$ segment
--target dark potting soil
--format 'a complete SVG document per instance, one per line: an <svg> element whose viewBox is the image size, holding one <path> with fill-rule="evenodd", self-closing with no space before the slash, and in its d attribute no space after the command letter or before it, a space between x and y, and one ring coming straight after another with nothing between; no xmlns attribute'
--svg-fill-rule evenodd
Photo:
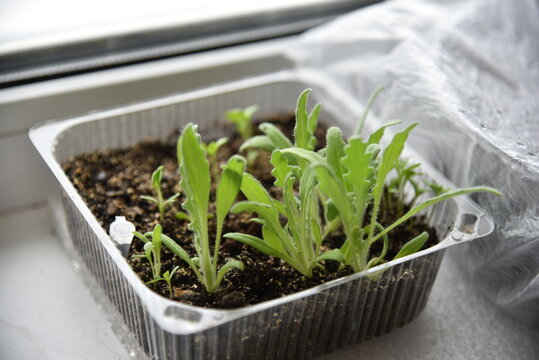
<svg viewBox="0 0 539 360"><path fill-rule="evenodd" d="M70 159L62 165L64 170L84 200L103 227L107 229L117 215L123 215L136 226L138 232L152 231L155 225L160 223L156 205L140 198L141 194L154 196L150 180L152 172L161 165L165 167L162 182L163 196L167 198L179 191L175 143L178 136L178 131L165 142L151 140L142 142L130 148L101 151L80 155ZM213 308L235 308L254 304L300 291L354 273L350 267L339 270L335 262L327 261L325 265L326 271L315 270L313 278L306 278L286 263L233 240L222 239L219 259L221 264L233 259L241 260L246 268L242 271L235 269L227 273L218 291L208 294L187 265L166 248L162 248L162 272L169 271L176 266L181 267L172 278L173 292L172 299L194 305ZM429 240L425 247L437 244L437 235L434 229L427 226L421 217L415 217L390 232L389 250L385 258L390 259L395 256L403 244L424 231L430 232ZM187 221L176 219L174 214L181 210L180 204L185 199L181 196L172 205L166 208L162 231L172 238L193 256L195 252ZM252 214L229 214L224 225L223 233L232 232L248 233L257 236L261 235L260 225L250 221ZM147 259L131 257L136 254L143 254L143 242L135 238L130 246L128 262L145 283L153 278ZM272 188L273 184L269 154L262 152L250 172L257 178L275 195L279 192ZM294 113L285 113L259 120L272 122L282 129L292 139L294 120ZM234 135L219 151L217 156L219 163L224 163L231 156L237 153L242 140ZM326 238L324 248L338 248L344 240L344 234L337 232ZM380 222L384 225L389 225L395 217L396 209L384 207L387 211L380 214ZM169 296L168 285L163 281L148 286L165 297ZM325 128L321 126L316 133L319 148L325 147ZM215 219L209 219L210 237L215 233ZM381 252L381 241L372 248L373 255ZM214 210L211 202L210 213Z"/></svg>

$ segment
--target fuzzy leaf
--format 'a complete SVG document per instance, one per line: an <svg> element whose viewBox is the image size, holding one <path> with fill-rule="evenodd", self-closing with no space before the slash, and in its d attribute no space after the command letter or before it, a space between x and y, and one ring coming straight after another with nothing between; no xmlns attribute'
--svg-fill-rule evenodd
<svg viewBox="0 0 539 360"><path fill-rule="evenodd" d="M273 152L270 161L274 168L271 173L275 178L274 186L284 187L285 181L287 175L293 173L293 167L288 164L287 158L283 156L283 155L279 150Z"/></svg>
<svg viewBox="0 0 539 360"><path fill-rule="evenodd" d="M243 176L241 186L241 190L248 200L255 202L257 202L273 207L273 202L271 198L266 190L258 180L248 173L244 173Z"/></svg>
<svg viewBox="0 0 539 360"><path fill-rule="evenodd" d="M190 218L188 214L184 212L177 212L175 215L176 218L180 220L190 220Z"/></svg>
<svg viewBox="0 0 539 360"><path fill-rule="evenodd" d="M161 249L162 239L162 227L160 224L156 224L154 228L152 235L152 242L154 246L153 250L156 258L160 260Z"/></svg>
<svg viewBox="0 0 539 360"><path fill-rule="evenodd" d="M328 129L326 136L326 141L327 145L326 150L326 156L327 162L339 180L340 179L342 182L343 177L341 165L341 161L345 154L344 151L345 143L343 139L341 130L336 127L332 127Z"/></svg>
<svg viewBox="0 0 539 360"><path fill-rule="evenodd" d="M322 162L320 162L310 165L316 170L318 183L320 190L330 198L338 211L346 230L351 230L352 225L351 208L348 196L344 188L342 183L337 181L335 175L329 165Z"/></svg>
<svg viewBox="0 0 539 360"><path fill-rule="evenodd" d="M276 257L282 256L276 251L265 243L262 239L251 235L240 233L228 233L223 236L226 238L232 239L253 247L258 250L266 254Z"/></svg>
<svg viewBox="0 0 539 360"><path fill-rule="evenodd" d="M284 254L285 250L279 238L271 228L270 226L266 225L264 225L262 229L263 238L264 242L278 254Z"/></svg>
<svg viewBox="0 0 539 360"><path fill-rule="evenodd" d="M320 246L322 242L323 238L322 231L320 223L317 219L311 218L309 221L312 234L314 238L314 243L318 246Z"/></svg>
<svg viewBox="0 0 539 360"><path fill-rule="evenodd" d="M152 202L157 203L158 203L158 200L150 196L145 195L141 195L140 198L141 199Z"/></svg>
<svg viewBox="0 0 539 360"><path fill-rule="evenodd" d="M317 127L318 119L321 109L321 104L316 104L315 106L309 115L309 129L312 136L315 132Z"/></svg>
<svg viewBox="0 0 539 360"><path fill-rule="evenodd" d="M297 224L300 219L300 212L298 206L296 197L294 195L294 191L293 187L295 180L293 174L289 173L285 179L285 183L283 187L283 200L285 207L285 211L289 226L293 232L295 232ZM293 236L294 237L298 235L294 233Z"/></svg>
<svg viewBox="0 0 539 360"><path fill-rule="evenodd" d="M313 198L313 192L316 185L316 174L313 168L308 167L304 172L300 180L299 196L301 203L301 213L305 216L318 216L318 208L316 214L309 213L311 202L318 199Z"/></svg>
<svg viewBox="0 0 539 360"><path fill-rule="evenodd" d="M224 220L230 208L236 199L241 187L242 178L246 163L244 158L235 154L229 159L222 172L219 184L217 189L216 200L217 232L219 238L220 236Z"/></svg>
<svg viewBox="0 0 539 360"><path fill-rule="evenodd" d="M149 242L149 239L143 234L139 232L135 231L133 233L135 237L136 237L145 243L145 244Z"/></svg>
<svg viewBox="0 0 539 360"><path fill-rule="evenodd" d="M369 175L372 170L369 166L371 158L371 154L367 153L367 144L363 142L361 138L357 137L353 137L345 147L344 150L345 155L342 160L342 163L346 171L343 177L347 186L347 191L353 191L358 196L363 196L362 190L369 185L367 181Z"/></svg>
<svg viewBox="0 0 539 360"><path fill-rule="evenodd" d="M191 224L192 229L196 232L207 232L207 217L210 187L209 164L199 138L193 125L189 124L185 128L179 140L181 151L181 161L180 166L181 186L186 196L186 200L182 206L189 212L192 223Z"/></svg>
<svg viewBox="0 0 539 360"><path fill-rule="evenodd" d="M263 219L259 218L252 218L248 220L251 222L253 222L261 225L265 225L265 221Z"/></svg>
<svg viewBox="0 0 539 360"><path fill-rule="evenodd" d="M331 199L328 199L325 204L324 211L325 211L324 215L327 222L333 221L337 218L339 214L338 210L335 205Z"/></svg>
<svg viewBox="0 0 539 360"><path fill-rule="evenodd" d="M285 155L290 155L297 158L305 160L309 163L314 163L325 162L325 159L321 156L315 152L296 147L294 147L290 148L282 149L281 152Z"/></svg>
<svg viewBox="0 0 539 360"><path fill-rule="evenodd" d="M252 212L256 212L265 222L268 217L272 217L274 214L276 219L277 216L274 209L274 208L269 205L263 203L252 201L240 201L233 205L231 209L231 213Z"/></svg>
<svg viewBox="0 0 539 360"><path fill-rule="evenodd" d="M420 250L428 239L430 235L426 232L424 232L419 235L405 244L397 254L394 258L394 260L403 257L413 254Z"/></svg>
<svg viewBox="0 0 539 360"><path fill-rule="evenodd" d="M210 142L206 147L205 149L209 156L215 156L219 148L223 145L228 142L228 138L224 137L223 138L219 138L218 140Z"/></svg>
<svg viewBox="0 0 539 360"><path fill-rule="evenodd" d="M178 193L177 193L173 195L166 200L165 199L165 204L169 204L175 202L173 201L181 195Z"/></svg>
<svg viewBox="0 0 539 360"><path fill-rule="evenodd" d="M323 253L313 261L317 263L323 260L331 260L336 261L340 263L344 263L346 261L345 260L344 256L340 250L341 249L332 249L334 250L330 250Z"/></svg>
<svg viewBox="0 0 539 360"><path fill-rule="evenodd" d="M275 150L275 145L267 135L258 135L248 139L240 146L239 151L241 152L247 149L251 149L251 148L264 150L271 153Z"/></svg>
<svg viewBox="0 0 539 360"><path fill-rule="evenodd" d="M266 134L273 144L276 149L282 149L292 147L292 144L288 138L274 125L270 123L263 123L259 125L259 129L265 134Z"/></svg>
<svg viewBox="0 0 539 360"><path fill-rule="evenodd" d="M399 158L404 148L405 143L411 130L416 127L418 123L414 123L406 128L405 130L395 135L395 136L391 142L386 148L383 153L381 162L378 168L377 175L376 184L373 190L373 195L376 199L381 195L387 174L394 168L396 162Z"/></svg>
<svg viewBox="0 0 539 360"><path fill-rule="evenodd" d="M161 184L164 167L165 166L161 165L153 172L151 178L152 186L156 189L160 188L160 184Z"/></svg>
<svg viewBox="0 0 539 360"><path fill-rule="evenodd" d="M180 184L186 199L182 205L183 209L189 213L190 220L189 229L194 232L194 246L197 253L201 259L201 264L202 272L205 277L210 277L212 273L212 268L209 245L208 228L208 209L211 181L208 161L204 150L201 144L200 137L196 132L196 126L188 124L184 129L179 139L181 157L179 170L181 179ZM205 278L203 282L207 287L208 291L211 291Z"/></svg>
<svg viewBox="0 0 539 360"><path fill-rule="evenodd" d="M307 102L308 96L312 89L305 89L300 95L297 103L296 110L296 121L294 130L295 146L303 149L310 150L309 144L312 133L309 126L309 115L306 109Z"/></svg>
<svg viewBox="0 0 539 360"><path fill-rule="evenodd" d="M253 105L244 109L231 109L225 113L225 117L236 125L237 131L242 137L245 140L249 139L252 135L252 117L255 112L259 109L257 105Z"/></svg>
<svg viewBox="0 0 539 360"><path fill-rule="evenodd" d="M219 284L227 272L233 269L234 268L236 268L243 271L244 269L244 263L238 260L232 260L230 261L229 261L220 268L217 274L216 280L216 284Z"/></svg>
<svg viewBox="0 0 539 360"><path fill-rule="evenodd" d="M196 265L185 250L178 244L168 236L162 233L161 237L162 243L171 251L181 259L187 263L194 272L199 279L202 279L202 276Z"/></svg>

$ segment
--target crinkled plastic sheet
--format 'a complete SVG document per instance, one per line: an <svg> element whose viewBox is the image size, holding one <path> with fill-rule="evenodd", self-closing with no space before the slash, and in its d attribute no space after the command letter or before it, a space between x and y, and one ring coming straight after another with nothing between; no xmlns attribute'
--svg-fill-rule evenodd
<svg viewBox="0 0 539 360"><path fill-rule="evenodd" d="M489 297L503 308L527 322L539 326L539 33L539 2L533 0L505 1L476 0L472 1L408 1L388 1L344 16L324 26L307 32L289 54L300 67L321 70L334 78L358 100L358 106L364 106L371 93L381 85L387 86L374 106L369 121L400 119L407 123L420 121L412 136L415 150L460 186L490 185L503 191L503 198L480 194L474 198L495 220L498 228L493 235L460 248L463 266Z"/></svg>

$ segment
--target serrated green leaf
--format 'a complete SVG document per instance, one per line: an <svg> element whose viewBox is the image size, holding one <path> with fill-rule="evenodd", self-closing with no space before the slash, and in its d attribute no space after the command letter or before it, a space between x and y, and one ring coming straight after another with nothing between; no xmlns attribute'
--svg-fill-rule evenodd
<svg viewBox="0 0 539 360"><path fill-rule="evenodd" d="M276 150L272 154L270 162L273 166L273 170L271 172L275 179L274 185L277 186L282 187L284 186L287 175L293 173L293 167L289 165L288 160L280 151Z"/></svg>
<svg viewBox="0 0 539 360"><path fill-rule="evenodd" d="M276 149L274 144L271 140L267 135L258 135L248 139L240 146L239 151L241 152L247 149L258 149L266 151L271 153Z"/></svg>
<svg viewBox="0 0 539 360"><path fill-rule="evenodd" d="M352 137L344 148L345 155L342 159L342 163L345 172L343 178L347 186L347 191L356 191L358 187L369 185L365 183L371 170L373 169L368 167L371 160L371 154L367 153L367 144L363 142L361 138L357 137Z"/></svg>
<svg viewBox="0 0 539 360"><path fill-rule="evenodd" d="M294 195L294 191L293 187L295 180L293 174L289 173L286 178L283 189L283 201L285 206L285 210L288 222L288 225L294 233L293 232L293 237L297 238L298 234L295 233L298 220L300 220L300 213L299 211L296 197Z"/></svg>
<svg viewBox="0 0 539 360"><path fill-rule="evenodd" d="M184 129L179 139L181 151L180 168L180 184L186 199L181 206L189 213L190 221L189 227L194 233L194 246L201 259L201 267L202 273L205 277L204 282L209 292L212 281L212 264L209 247L208 228L208 209L211 180L208 161L204 150L201 144L200 137L196 132L196 127L189 123Z"/></svg>
<svg viewBox="0 0 539 360"><path fill-rule="evenodd" d="M181 155L180 172L181 180L180 184L186 196L186 200L183 206L190 214L193 225L193 229L197 232L205 232L202 230L207 229L207 217L210 187L209 164L199 138L195 130L195 126L188 124L185 128L180 138Z"/></svg>

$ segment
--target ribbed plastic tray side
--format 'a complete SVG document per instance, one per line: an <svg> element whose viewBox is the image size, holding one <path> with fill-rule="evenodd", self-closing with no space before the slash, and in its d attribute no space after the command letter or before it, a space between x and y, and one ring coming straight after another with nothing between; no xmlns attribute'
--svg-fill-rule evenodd
<svg viewBox="0 0 539 360"><path fill-rule="evenodd" d="M69 197L64 196L67 222L73 247L103 290L143 349L151 358L160 359L308 359L315 355L332 351L346 345L360 342L393 330L412 321L424 308L445 250L436 251L394 266L373 278L364 277L324 290L317 294L249 315L201 332L190 335L175 335L161 329L146 310L139 297L127 283L99 240L79 213Z"/></svg>

